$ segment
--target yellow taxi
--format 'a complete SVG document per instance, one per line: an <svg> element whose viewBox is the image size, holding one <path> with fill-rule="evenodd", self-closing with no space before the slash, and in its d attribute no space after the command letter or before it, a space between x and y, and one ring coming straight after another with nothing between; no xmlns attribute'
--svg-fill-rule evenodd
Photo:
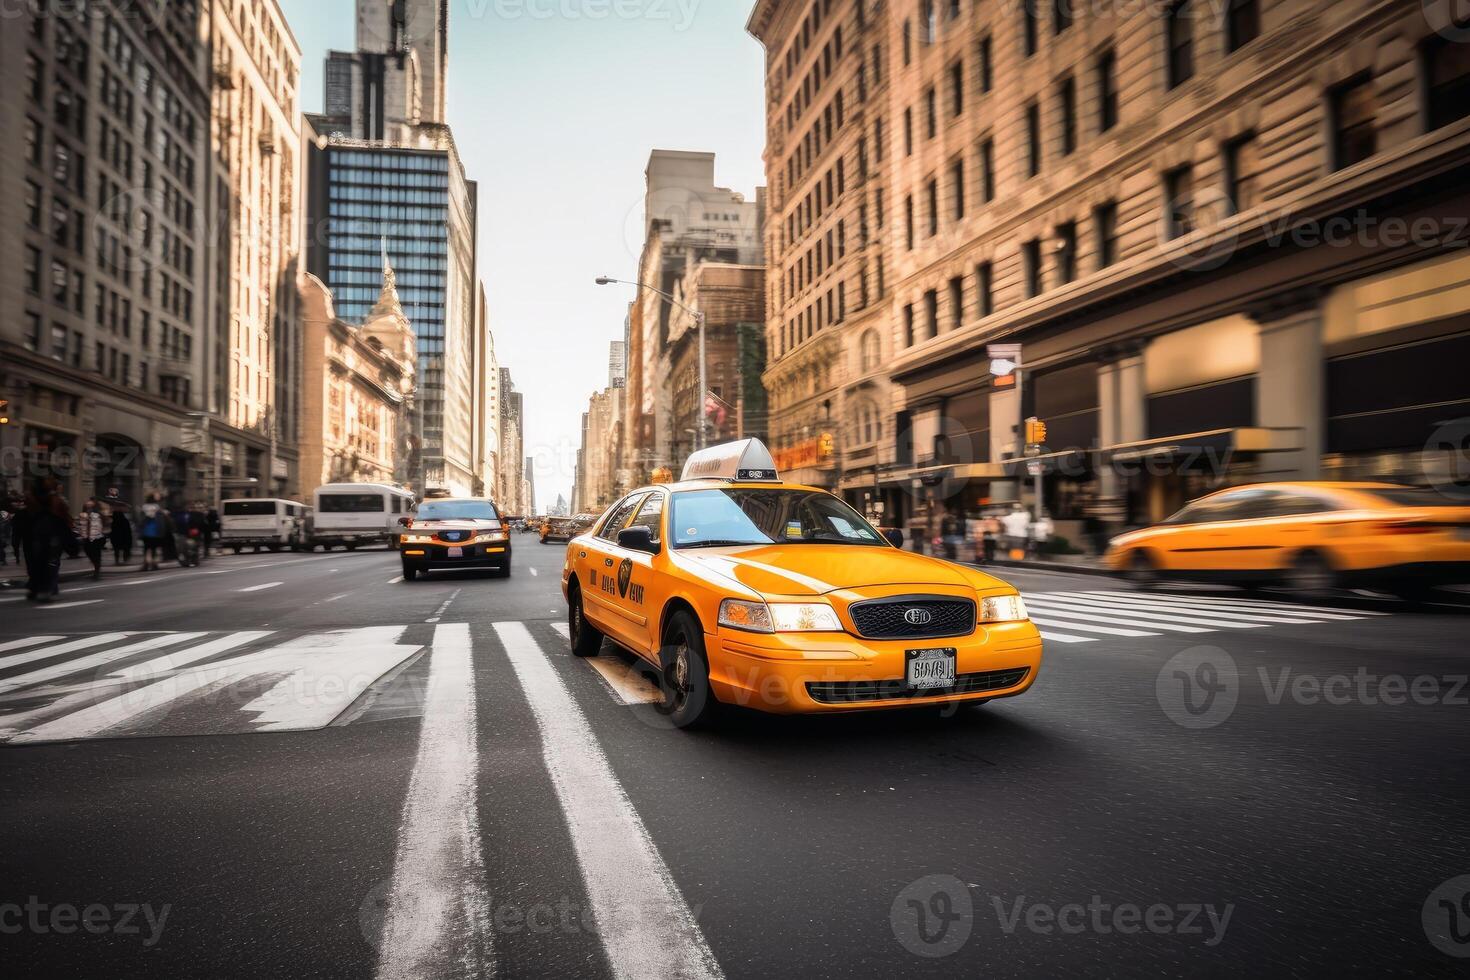
<svg viewBox="0 0 1470 980"><path fill-rule="evenodd" d="M1194 501L1161 525L1120 535L1112 540L1104 561L1112 568L1146 584L1162 577L1247 583L1283 584L1308 593L1344 586L1380 587L1410 598L1421 597L1435 586L1470 582L1470 505L1432 490L1377 483L1301 482L1253 485L1221 491Z"/></svg>
<svg viewBox="0 0 1470 980"><path fill-rule="evenodd" d="M900 531L880 532L840 499L821 489L783 483L765 446L753 439L705 449L690 456L680 482L637 489L610 508L588 532L569 542L563 572L572 647L577 656L596 656L605 637L659 669L667 711L678 726L698 724L726 703L779 713L832 712L986 700L1020 694L1033 685L1041 664L1042 642L1016 589L977 570L900 550Z"/></svg>

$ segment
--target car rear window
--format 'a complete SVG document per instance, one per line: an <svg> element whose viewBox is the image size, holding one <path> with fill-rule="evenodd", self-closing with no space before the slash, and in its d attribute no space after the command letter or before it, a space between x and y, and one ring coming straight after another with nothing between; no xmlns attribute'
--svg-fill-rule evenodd
<svg viewBox="0 0 1470 980"><path fill-rule="evenodd" d="M223 516L276 516L276 502L268 500L258 501L232 501L223 503Z"/></svg>
<svg viewBox="0 0 1470 980"><path fill-rule="evenodd" d="M1466 507L1468 502L1454 499L1431 489L1404 487L1406 488L1379 488L1358 491L1366 495L1396 505L1410 507Z"/></svg>
<svg viewBox="0 0 1470 980"><path fill-rule="evenodd" d="M319 510L324 513L384 513L386 506L385 499L382 495L368 494L322 494L319 503Z"/></svg>

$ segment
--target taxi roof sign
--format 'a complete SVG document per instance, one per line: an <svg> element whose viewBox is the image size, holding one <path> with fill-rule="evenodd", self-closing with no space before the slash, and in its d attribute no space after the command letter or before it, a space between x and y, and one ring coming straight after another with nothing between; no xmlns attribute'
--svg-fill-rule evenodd
<svg viewBox="0 0 1470 980"><path fill-rule="evenodd" d="M769 449L758 439L751 438L706 448L693 453L686 461L681 480L718 479L737 481L779 481L779 475Z"/></svg>

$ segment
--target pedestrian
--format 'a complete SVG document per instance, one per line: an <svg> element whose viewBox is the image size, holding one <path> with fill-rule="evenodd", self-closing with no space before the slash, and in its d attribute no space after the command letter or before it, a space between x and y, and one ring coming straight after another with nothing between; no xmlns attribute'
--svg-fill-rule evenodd
<svg viewBox="0 0 1470 980"><path fill-rule="evenodd" d="M62 556L71 546L73 539L72 524L65 499L54 479L38 480L28 495L18 521L27 572L27 600L49 602L59 595L59 578Z"/></svg>
<svg viewBox="0 0 1470 980"><path fill-rule="evenodd" d="M7 498L0 506L0 566L7 564L7 555L10 549L10 544L12 533L13 505Z"/></svg>
<svg viewBox="0 0 1470 980"><path fill-rule="evenodd" d="M82 549L93 566L93 579L101 577L102 553L106 537L103 516L97 498L89 497L75 520L74 531L81 543Z"/></svg>
<svg viewBox="0 0 1470 980"><path fill-rule="evenodd" d="M116 565L126 564L130 561L134 538L132 523L124 506L115 502L112 506L112 517L109 535Z"/></svg>
<svg viewBox="0 0 1470 980"><path fill-rule="evenodd" d="M963 524L960 518L951 511L946 511L940 522L940 536L945 556L949 561L957 561L960 543L963 539Z"/></svg>
<svg viewBox="0 0 1470 980"><path fill-rule="evenodd" d="M991 511L983 519L983 538L984 558L985 564L993 563L1003 530L1001 522L997 515Z"/></svg>
<svg viewBox="0 0 1470 980"><path fill-rule="evenodd" d="M1014 558L1014 552L1020 550L1023 554L1029 540L1030 515L1018 501L1013 506L1012 510L1001 518L1005 539L1005 543L1008 554Z"/></svg>
<svg viewBox="0 0 1470 980"><path fill-rule="evenodd" d="M222 524L220 514L216 508L210 507L206 514L205 552L207 556L216 541L220 539Z"/></svg>
<svg viewBox="0 0 1470 980"><path fill-rule="evenodd" d="M23 544L20 517L25 508L25 501L23 495L12 498L10 509L11 515L11 524L8 536L0 542L0 551L8 546L13 552L15 563L21 566Z"/></svg>
<svg viewBox="0 0 1470 980"><path fill-rule="evenodd" d="M1030 524L1030 550L1032 558L1039 557L1053 533L1053 525L1049 516L1044 514Z"/></svg>
<svg viewBox="0 0 1470 980"><path fill-rule="evenodd" d="M168 512L161 502L157 494L149 494L147 500L143 506L140 533L142 539L144 571L155 571L160 569L159 562L165 540L173 535L173 522Z"/></svg>

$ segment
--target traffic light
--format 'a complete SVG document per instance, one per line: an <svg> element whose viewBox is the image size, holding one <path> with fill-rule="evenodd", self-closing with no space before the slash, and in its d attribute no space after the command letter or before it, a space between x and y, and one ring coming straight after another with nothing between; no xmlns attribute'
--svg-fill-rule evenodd
<svg viewBox="0 0 1470 980"><path fill-rule="evenodd" d="M1047 438L1047 426L1045 421L1032 417L1025 420L1025 440L1028 445L1041 445L1045 443Z"/></svg>

